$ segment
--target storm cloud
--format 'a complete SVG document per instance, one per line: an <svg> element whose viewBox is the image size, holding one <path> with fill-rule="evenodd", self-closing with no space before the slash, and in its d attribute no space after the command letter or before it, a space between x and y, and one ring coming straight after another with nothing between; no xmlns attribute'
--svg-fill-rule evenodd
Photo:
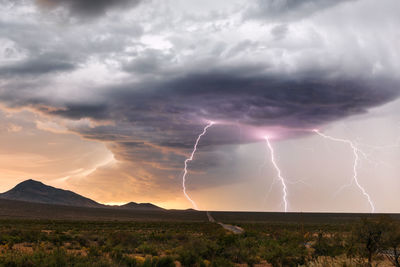
<svg viewBox="0 0 400 267"><path fill-rule="evenodd" d="M59 56L54 54L49 53L37 57L24 60L21 62L8 64L4 66L0 66L0 76L24 76L41 75L60 72L64 72L71 71L77 68L76 63L64 58L60 58Z"/></svg>
<svg viewBox="0 0 400 267"><path fill-rule="evenodd" d="M317 29L310 32L306 26L303 34L308 37L300 43L290 24L276 24L254 27L271 35L256 39L250 31L248 38L237 38L235 29L228 24L217 27L207 35L208 28L200 28L197 32L180 35L182 17L169 13L177 18L172 26L154 16L153 6L148 3L133 11L143 15L143 20L135 21L130 27L148 29L141 31L128 31L129 26L109 23L107 27L100 16L99 22L92 26L105 32L86 31L78 27L79 39L75 33L73 24L66 32L59 32L51 25L42 32L43 41L26 42L18 33L19 26L12 22L7 23L16 29L3 49L16 51L13 56L16 60L7 60L0 67L0 75L11 79L4 82L2 98L5 105L14 108L28 107L43 114L73 120L87 119L112 122L114 126L108 126L109 136L118 136L120 128L135 132L131 139L164 147L190 147L193 137L208 120L217 121L221 126L234 124L254 127L311 128L365 112L370 108L378 106L396 99L399 91L395 67L389 57L395 50L389 49L383 54L373 52L381 44L379 39L363 45L352 36L341 39L341 33L334 30L328 43ZM286 1L254 2L249 5L247 11L254 5L259 6L259 11L266 17L276 14L280 18L301 16L305 18L328 8L332 9L339 8L341 3L334 1L310 1ZM98 16L110 8L136 5L139 1L90 1L59 0L55 1L38 1L43 5L63 6L78 15ZM216 133L214 144L231 144L256 141L254 136L249 136L238 141L236 137L221 133L219 138ZM103 134L96 126L85 130L79 128L71 129L79 133L90 130L92 139L104 140ZM190 22L194 26L207 25L209 18L198 16L196 20ZM216 26L220 19L234 11L222 11L212 23ZM65 86L66 77L75 75L78 82ZM367 41L376 36L368 32L361 36ZM65 88L53 91L61 79ZM232 40L224 42L220 35L227 35ZM97 70L100 66L104 70L100 75ZM33 79L23 79L27 74Z"/></svg>
<svg viewBox="0 0 400 267"><path fill-rule="evenodd" d="M39 5L49 9L60 8L58 7L65 8L70 12L70 15L85 16L93 17L101 15L105 13L108 9L121 8L125 8L132 7L140 3L140 0L35 0Z"/></svg>
<svg viewBox="0 0 400 267"><path fill-rule="evenodd" d="M300 19L313 15L313 14L338 5L348 2L357 0L322 0L318 1L312 0L305 0L301 1L291 0L269 0L271 1L255 0L245 14L245 18L252 19L260 19L271 20L288 21Z"/></svg>
<svg viewBox="0 0 400 267"><path fill-rule="evenodd" d="M91 138L106 141L121 141L117 147L126 146L127 151L143 147L143 142L157 147L176 148L188 148L192 146L193 138L208 121L215 121L220 127L208 141L215 145L255 142L260 141L260 136L245 135L240 137L231 130L234 125L253 128L285 128L288 136L296 136L316 127L354 115L366 113L370 108L378 106L396 99L399 94L399 86L396 80L380 79L352 79L324 77L320 72L294 76L252 76L240 75L247 72L242 69L241 71L223 72L211 72L190 74L167 81L151 81L139 83L125 84L109 88L101 94L97 96L98 100L94 103L65 103L58 106L43 106L39 101L23 104L49 115L58 116L72 120L89 119L100 121L113 121L115 125L105 127L110 131L109 135L104 135L100 127L88 129ZM129 138L132 142L124 141L111 133L121 133L122 125L135 133ZM82 129L74 129L80 133ZM304 132L298 130L304 128Z"/></svg>

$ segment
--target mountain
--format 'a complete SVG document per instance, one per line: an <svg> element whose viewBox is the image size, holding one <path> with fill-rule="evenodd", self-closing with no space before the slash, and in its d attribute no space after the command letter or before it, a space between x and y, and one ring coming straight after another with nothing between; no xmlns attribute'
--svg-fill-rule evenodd
<svg viewBox="0 0 400 267"><path fill-rule="evenodd" d="M161 208L153 204L149 203L140 203L130 202L124 205L118 206L118 208L123 209L127 209L144 210L163 210L163 208Z"/></svg>
<svg viewBox="0 0 400 267"><path fill-rule="evenodd" d="M20 183L10 190L4 193L0 193L0 199L23 201L27 202L69 206L81 207L98 208L118 209L131 210L165 210L150 203L138 203L132 202L119 206L112 206L104 205L75 193L71 191L60 189L46 185L38 181L30 179Z"/></svg>
<svg viewBox="0 0 400 267"><path fill-rule="evenodd" d="M54 204L61 205L69 206L90 207L103 207L103 205L92 200L88 198L82 196L71 191L65 190L60 189L49 186L37 181L31 179L20 183L10 190L4 193L0 194L0 198L11 200L15 200L38 203Z"/></svg>

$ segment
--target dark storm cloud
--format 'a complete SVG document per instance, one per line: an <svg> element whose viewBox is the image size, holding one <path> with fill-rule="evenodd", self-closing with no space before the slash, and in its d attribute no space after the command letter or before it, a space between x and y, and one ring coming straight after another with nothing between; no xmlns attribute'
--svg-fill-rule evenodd
<svg viewBox="0 0 400 267"><path fill-rule="evenodd" d="M68 104L63 107L58 109L50 110L47 113L54 115L60 116L67 117L71 119L90 118L95 119L102 119L108 116L107 107L106 105L88 104L78 104L72 103L74 104Z"/></svg>
<svg viewBox="0 0 400 267"><path fill-rule="evenodd" d="M113 97L118 105L111 108L123 111L124 117L133 122L146 121L155 127L164 122L177 122L178 124L191 118L201 118L219 121L237 121L243 124L258 126L269 126L274 125L289 126L306 126L328 122L364 112L369 108L379 105L394 99L398 95L399 89L388 81L381 81L345 79L333 79L309 76L294 78L281 76L259 77L241 77L238 72L226 73L213 73L190 74L172 81L156 84L141 85L148 90L135 90L121 89Z"/></svg>
<svg viewBox="0 0 400 267"><path fill-rule="evenodd" d="M268 77L257 75L242 75L247 71L241 70L190 74L167 81L127 84L103 90L102 99L95 104L84 103L76 104L66 104L52 108L39 102L28 104L41 112L74 120L87 118L99 121L112 121L113 125L91 126L72 126L68 128L87 139L97 140L107 143L118 160L130 162L141 162L142 166L147 166L155 171L156 169L174 173L180 170L184 150L192 148L195 139L209 119L222 123L210 129L209 134L202 141L202 153L210 153L210 157L216 159L208 167L217 166L223 158L212 154L215 145L233 145L243 143L258 142L261 137L248 136L246 127L251 126L260 128L273 126L296 129L300 128L311 129L330 122L366 112L368 109L396 99L400 93L398 83L380 79L326 78L319 73L293 77L278 75ZM308 134L294 130L291 135Z"/></svg>
<svg viewBox="0 0 400 267"><path fill-rule="evenodd" d="M38 4L47 8L64 7L68 9L71 15L86 16L97 16L102 14L109 9L116 8L125 8L134 6L140 3L141 0L36 0Z"/></svg>
<svg viewBox="0 0 400 267"><path fill-rule="evenodd" d="M40 75L52 73L61 72L71 71L77 68L77 63L70 61L66 58L62 57L52 54L47 54L40 56L26 59L21 62L8 64L9 65L0 66L0 76L15 76L36 75Z"/></svg>
<svg viewBox="0 0 400 267"><path fill-rule="evenodd" d="M88 133L93 139L100 139L104 141L114 141L116 132L128 137L132 129L134 138L131 143L121 143L120 146L130 147L143 140L156 146L175 148L190 148L195 134L200 132L208 120L221 122L221 126L215 128L212 143L232 144L255 141L244 138L240 142L237 134L228 134L236 131L229 124L238 124L259 127L309 128L365 112L371 108L398 98L399 88L395 82L380 79L326 78L319 73L295 77L283 76L246 76L244 70L230 72L213 72L190 74L168 81L122 85L105 91L101 101L95 104L67 104L54 110L49 109L47 113L73 119L90 118L96 120L107 120L115 122L116 126L90 129Z"/></svg>
<svg viewBox="0 0 400 267"><path fill-rule="evenodd" d="M166 54L161 51L153 49L148 49L142 52L141 52L139 56L133 60L124 64L123 69L128 72L133 72L141 74L151 74L155 73L161 69L167 67L170 62L174 59L174 56L170 54Z"/></svg>
<svg viewBox="0 0 400 267"><path fill-rule="evenodd" d="M303 18L311 15L318 12L343 3L353 1L357 1L355 0L288 0L257 0L247 11L244 15L245 18L250 19L255 19L278 20L289 21Z"/></svg>

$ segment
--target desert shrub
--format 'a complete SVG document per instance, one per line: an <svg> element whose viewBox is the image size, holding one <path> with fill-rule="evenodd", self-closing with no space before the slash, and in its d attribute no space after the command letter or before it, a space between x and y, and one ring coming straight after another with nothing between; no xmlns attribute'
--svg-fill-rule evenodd
<svg viewBox="0 0 400 267"><path fill-rule="evenodd" d="M153 245L148 243L144 243L137 247L137 251L140 253L142 253L148 255L156 256L158 254L156 246Z"/></svg>
<svg viewBox="0 0 400 267"><path fill-rule="evenodd" d="M283 243L279 241L275 240L269 240L266 245L264 256L265 259L274 266L296 266L304 264L306 260L307 255L307 251L304 245L293 242Z"/></svg>
<svg viewBox="0 0 400 267"><path fill-rule="evenodd" d="M172 237L172 235L168 233L164 232L166 231L162 231L157 233L156 232L152 232L149 237L150 242L151 241L160 242L164 242L170 240Z"/></svg>
<svg viewBox="0 0 400 267"><path fill-rule="evenodd" d="M193 240L186 244L185 245L185 249L195 251L199 258L202 258L210 260L211 259L215 256L215 254L218 249L217 245L211 241L197 238Z"/></svg>
<svg viewBox="0 0 400 267"><path fill-rule="evenodd" d="M18 252L12 251L7 253L0 256L0 266L19 267L41 266L46 267L53 267L76 266L109 266L109 263L105 260L101 259L97 260L89 260L88 257L76 256L66 253L66 251L62 249L57 249L49 253L44 252L46 251L38 250L31 254L25 254Z"/></svg>
<svg viewBox="0 0 400 267"><path fill-rule="evenodd" d="M100 247L94 246L90 246L92 247L89 247L88 253L88 257L92 258L96 258L101 256L102 255L102 251L98 248Z"/></svg>
<svg viewBox="0 0 400 267"><path fill-rule="evenodd" d="M162 258L154 257L147 257L143 264L142 263L142 267L175 267L175 265L174 260L170 257L160 257Z"/></svg>
<svg viewBox="0 0 400 267"><path fill-rule="evenodd" d="M392 220L388 220L387 225L387 229L388 230L383 233L383 250L382 252L385 256L394 266L399 267L400 267L400 225Z"/></svg>
<svg viewBox="0 0 400 267"><path fill-rule="evenodd" d="M56 246L60 246L64 244L66 242L73 240L71 237L63 233L55 233L55 234L48 237L45 239L52 243ZM33 237L32 241L33 240L35 240ZM36 240L40 240L41 239L36 239Z"/></svg>
<svg viewBox="0 0 400 267"><path fill-rule="evenodd" d="M252 266L259 261L256 256L257 255L258 255L260 245L255 238L249 238L251 237L244 239L243 239L239 241L239 250L237 254L237 262L240 263L246 263L250 266Z"/></svg>
<svg viewBox="0 0 400 267"><path fill-rule="evenodd" d="M156 263L155 267L175 267L175 264L173 258L169 256L165 256L167 257L161 257Z"/></svg>
<svg viewBox="0 0 400 267"><path fill-rule="evenodd" d="M176 240L180 241L180 242L184 241L188 241L189 239L188 235L187 235L183 233L177 233L175 236Z"/></svg>
<svg viewBox="0 0 400 267"><path fill-rule="evenodd" d="M53 251L48 258L47 262L45 263L51 266L68 266L68 258L69 258L65 250L61 249L57 249Z"/></svg>
<svg viewBox="0 0 400 267"><path fill-rule="evenodd" d="M79 235L75 237L75 239L79 244L82 247L88 247L90 246L90 242L86 237L82 235Z"/></svg>
<svg viewBox="0 0 400 267"><path fill-rule="evenodd" d="M146 258L141 267L153 267L152 260L150 257L146 257Z"/></svg>
<svg viewBox="0 0 400 267"><path fill-rule="evenodd" d="M110 257L114 262L118 262L122 261L122 260L124 256L124 254L122 248L119 246L112 248L111 252L110 253Z"/></svg>
<svg viewBox="0 0 400 267"><path fill-rule="evenodd" d="M224 233L220 235L217 241L217 244L222 247L227 247L235 244L237 241L239 237L238 236L233 234L228 234Z"/></svg>
<svg viewBox="0 0 400 267"><path fill-rule="evenodd" d="M40 231L34 230L24 230L26 231L21 231L18 236L21 239L18 241L23 242L36 242L41 239L41 235Z"/></svg>
<svg viewBox="0 0 400 267"><path fill-rule="evenodd" d="M232 267L235 265L232 262L227 259L220 257L218 257L214 259L211 264L212 267Z"/></svg>
<svg viewBox="0 0 400 267"><path fill-rule="evenodd" d="M321 232L319 232L316 240L312 247L314 250L314 257L323 256L335 257L343 254L345 251L342 240L338 235L332 235L332 237L327 237Z"/></svg>
<svg viewBox="0 0 400 267"><path fill-rule="evenodd" d="M123 256L117 263L118 263L118 266L134 267L138 267L141 266L137 261L135 258L132 258L127 256Z"/></svg>
<svg viewBox="0 0 400 267"><path fill-rule="evenodd" d="M356 249L356 253L362 258L366 258L368 262L367 266L372 266L372 261L379 251L383 250L384 244L383 236L387 229L388 225L384 219L377 220L367 219L363 219L360 224L353 228L353 233L354 239L357 243Z"/></svg>
<svg viewBox="0 0 400 267"><path fill-rule="evenodd" d="M202 260L196 251L195 251L191 249L180 249L178 253L178 261L185 267L197 266L198 264L198 262L202 261Z"/></svg>
<svg viewBox="0 0 400 267"><path fill-rule="evenodd" d="M129 247L132 249L137 247L139 243L137 236L131 233L127 232L118 231L118 232L113 233L108 237L107 241L108 245L112 246L113 247L119 245L121 245L125 247Z"/></svg>

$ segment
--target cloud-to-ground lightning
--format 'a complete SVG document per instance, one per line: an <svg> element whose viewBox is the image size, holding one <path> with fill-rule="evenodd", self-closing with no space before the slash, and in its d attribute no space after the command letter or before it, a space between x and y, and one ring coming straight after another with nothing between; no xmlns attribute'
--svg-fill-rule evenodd
<svg viewBox="0 0 400 267"><path fill-rule="evenodd" d="M372 214L375 210L375 206L370 196L366 191L364 187L359 183L358 178L358 172L357 172L359 160L359 153L364 153L351 141L346 139L342 139L329 136L322 133L317 129L314 129L313 132L324 138L328 139L332 141L340 142L345 143L349 145L353 151L354 156L353 171L353 180L362 193L368 201L371 208L371 210Z"/></svg>
<svg viewBox="0 0 400 267"><path fill-rule="evenodd" d="M265 204L269 196L272 191L275 184L279 182L280 181L276 178L278 177L274 177L273 181L269 184L267 192L264 197L264 199L263 203ZM291 180L286 177L285 179L285 183L294 185L297 184L302 184L306 186L311 187L306 181L301 179ZM270 154L270 149L266 149L266 153L264 162L260 165L259 170L261 175L262 170L267 166L268 160L267 158L271 156L267 155Z"/></svg>
<svg viewBox="0 0 400 267"><path fill-rule="evenodd" d="M215 124L215 123L211 121L204 127L203 131L197 138L195 143L191 154L189 158L187 158L184 162L184 171L182 179L182 182L183 192L186 198L191 202L193 207L194 207L197 211L198 207L194 200L192 200L186 191L186 177L188 173L188 163L193 160L195 154L197 150L197 147L199 143L201 138L207 133L208 128L209 128Z"/></svg>
<svg viewBox="0 0 400 267"><path fill-rule="evenodd" d="M275 159L275 153L273 148L268 137L266 136L265 138L267 146L269 150L271 158L271 161L273 165L277 172L277 176L281 183L282 187L282 191L283 195L282 197L284 204L284 211L287 212L288 205L287 196L287 187L285 179L282 175L282 173Z"/></svg>

